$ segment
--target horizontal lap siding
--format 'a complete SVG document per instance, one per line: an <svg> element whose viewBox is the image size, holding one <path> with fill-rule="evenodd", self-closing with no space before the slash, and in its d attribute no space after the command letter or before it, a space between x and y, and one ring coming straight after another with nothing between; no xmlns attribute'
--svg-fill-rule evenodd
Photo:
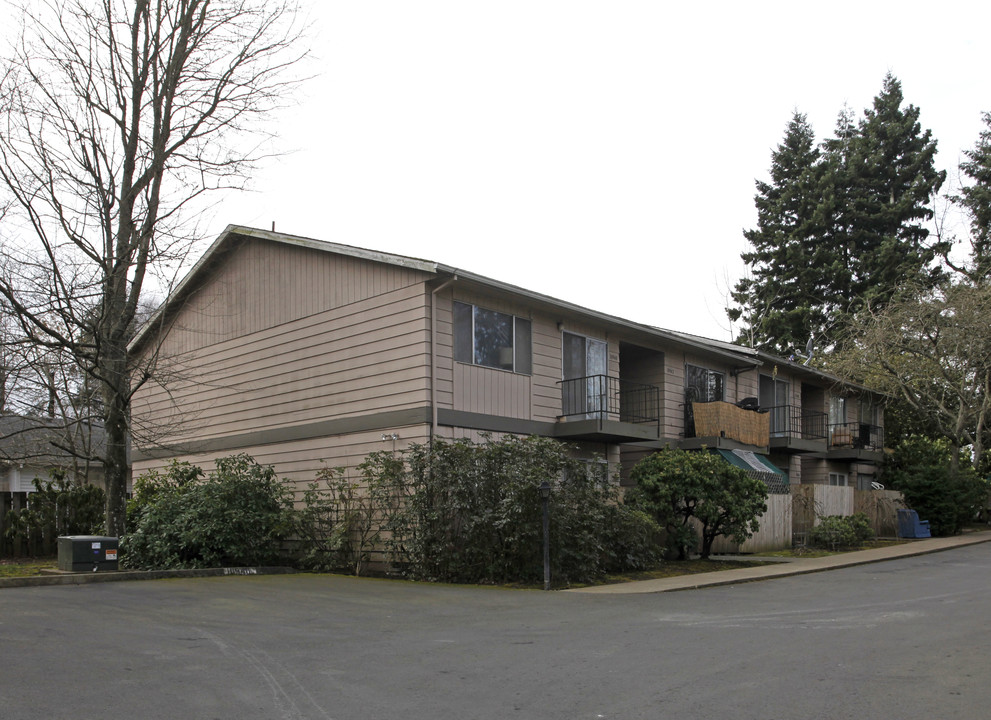
<svg viewBox="0 0 991 720"><path fill-rule="evenodd" d="M534 313L518 299L498 298L488 295L477 295L457 286L438 297L438 405L456 410L517 419L553 422L560 413L560 337L552 320ZM454 300L528 319L531 323L532 375L527 375L453 361L453 337L452 304Z"/></svg>
<svg viewBox="0 0 991 720"><path fill-rule="evenodd" d="M562 364L561 333L557 328L556 323L545 318L539 318L534 320L532 337L533 349L533 379L532 386L534 419L541 421L555 421L562 411L561 387L559 383L562 377Z"/></svg>
<svg viewBox="0 0 991 720"><path fill-rule="evenodd" d="M178 317L186 329L180 343L168 341L163 345L162 374L164 386L151 383L140 391L134 402L137 423L167 437L169 441L212 438L351 416L425 406L429 401L429 319L423 274L373 263L337 257L343 268L338 268L333 256L309 250L304 254L288 253L295 262L281 264L271 257L273 270L287 277L280 285L282 297L268 297L268 301L302 310L312 310L312 300L295 297L308 294L311 288L288 281L299 271L308 278L304 265L319 265L330 280L342 278L356 287L325 289L323 302L349 302L265 327L168 358L163 350L185 345L190 338L218 337L216 332L193 330L192 325L211 327L220 316L192 312ZM218 271L217 281L202 288L197 294L206 297L238 284L229 274L242 268L239 261ZM230 317L231 324L242 329L257 326L257 319L241 320ZM256 306L238 292L246 315ZM284 249L272 243L271 254L278 258ZM253 246L249 247L257 263L264 260ZM261 293L265 286L248 285ZM284 317L276 312L268 320Z"/></svg>
<svg viewBox="0 0 991 720"><path fill-rule="evenodd" d="M530 403L531 377L506 371L454 362L454 405L458 410L517 419L531 419Z"/></svg>
<svg viewBox="0 0 991 720"><path fill-rule="evenodd" d="M396 289L422 283L427 276L422 272L281 243L250 239L223 259L206 284L186 299L162 348L167 355L185 354L200 348L277 327L285 323L388 293Z"/></svg>
<svg viewBox="0 0 991 720"><path fill-rule="evenodd" d="M260 464L272 466L281 479L294 483L298 498L307 483L316 479L316 473L325 467L342 467L348 477L360 480L359 466L371 452L401 450L414 443L423 444L429 440L429 428L426 424L383 431L379 430L250 447L235 452L248 454ZM235 454L231 451L187 455L177 458L201 467L206 473L214 470L216 458ZM173 458L157 460L143 460L134 463L134 477L153 469L163 470ZM389 436L394 432L400 437L394 442L390 439L382 440L383 435Z"/></svg>
<svg viewBox="0 0 991 720"><path fill-rule="evenodd" d="M166 411L173 399L185 414L197 416L192 427L180 429L180 434L187 437L194 433L199 439L351 415L422 406L428 401L427 323L422 308L422 295L396 299L397 314L352 325L362 331L351 334L336 331L329 336L319 331L284 342L255 343L241 349L236 367L230 361L214 362L207 351L198 353L195 377L171 387L172 398L162 392L145 406L147 413ZM368 343L364 337L380 323L394 336L386 340ZM328 326L335 326L338 319L349 312L349 307L329 312L324 319ZM227 353L227 342L217 347L218 352Z"/></svg>
<svg viewBox="0 0 991 720"><path fill-rule="evenodd" d="M664 377L666 381L662 387L662 401L663 413L661 435L668 438L678 438L684 436L685 414L685 354L681 352L671 352L665 357L669 360L666 364Z"/></svg>

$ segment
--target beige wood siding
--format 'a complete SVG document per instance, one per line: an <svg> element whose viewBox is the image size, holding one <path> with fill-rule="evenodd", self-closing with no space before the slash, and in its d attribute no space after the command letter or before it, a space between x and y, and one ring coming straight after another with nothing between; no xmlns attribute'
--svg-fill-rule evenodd
<svg viewBox="0 0 991 720"><path fill-rule="evenodd" d="M554 320L531 310L517 300L475 294L456 286L452 291L443 293L443 298L438 298L438 405L456 410L525 420L554 421L561 412L560 380L561 372L561 339ZM452 308L454 300L531 320L532 374L528 375L453 361L453 333Z"/></svg>
<svg viewBox="0 0 991 720"><path fill-rule="evenodd" d="M684 436L685 418L685 366L688 361L688 356L683 352L678 351L666 354L665 382L662 388L662 406L663 412L661 432L662 437L673 438L680 438Z"/></svg>
<svg viewBox="0 0 991 720"><path fill-rule="evenodd" d="M163 348L165 354L173 356L258 332L320 312L349 305L423 282L427 276L418 271L291 245L250 238L220 261L220 266L211 270L208 281L192 293L175 319Z"/></svg>
<svg viewBox="0 0 991 720"><path fill-rule="evenodd" d="M557 321L544 315L534 319L532 336L533 348L533 374L532 389L533 419L543 421L555 421L562 411L562 399L560 381L562 377L562 333L557 327Z"/></svg>
<svg viewBox="0 0 991 720"><path fill-rule="evenodd" d="M308 313L289 320L284 310L275 324L266 325L255 318L239 318L258 310L251 293L268 291L262 285L246 284L238 295L243 301L242 310L227 319L240 329L222 340L211 330L221 317L184 308L179 341L168 340L163 348L187 347L196 338L195 348L176 355L161 354L162 384L148 383L136 396L134 404L137 426L150 428L138 436L150 434L158 441L198 440L385 411L428 406L430 382L428 294L422 281L403 285L416 279L416 274L369 262L355 264L352 258L338 258L349 272L330 276L349 278L357 288L352 292L342 288L328 289L323 300L335 305L312 313L312 300L297 298L310 292L308 287L287 281L294 271L309 261L332 271L334 256L308 250L305 255L293 255L296 265L273 265L285 276L281 296L267 298L271 302ZM240 270L240 262L219 270L217 282L205 286L197 295L218 294L236 284L228 271ZM373 277L379 269L390 279L386 282ZM281 256L282 248L272 243L274 256Z"/></svg>
<svg viewBox="0 0 991 720"><path fill-rule="evenodd" d="M829 485L829 473L842 473L848 476L848 484L851 488L856 486L856 473L849 463L830 461L809 456L801 456L801 484Z"/></svg>
<svg viewBox="0 0 991 720"><path fill-rule="evenodd" d="M435 350L436 374L436 401L438 407L449 408L454 408L454 368L455 364L453 358L453 308L451 290L439 291L434 300L437 316L435 326L437 348Z"/></svg>
<svg viewBox="0 0 991 720"><path fill-rule="evenodd" d="M297 495L303 490L305 484L316 479L316 474L323 467L342 467L348 477L360 480L360 473L357 468L369 453L380 451L400 451L415 443L423 444L429 440L429 425L414 426L341 435L290 442L254 446L229 452L216 452L186 455L177 458L199 466L208 473L214 470L216 458L244 452L261 464L273 466L279 478L295 484ZM152 469L162 470L170 463L171 459L142 460L134 463L133 471L135 478ZM397 440L382 439L383 435L390 436L394 433L399 436Z"/></svg>
<svg viewBox="0 0 991 720"><path fill-rule="evenodd" d="M518 419L530 419L532 415L530 402L531 394L531 377L501 370L454 362L454 407L459 410Z"/></svg>

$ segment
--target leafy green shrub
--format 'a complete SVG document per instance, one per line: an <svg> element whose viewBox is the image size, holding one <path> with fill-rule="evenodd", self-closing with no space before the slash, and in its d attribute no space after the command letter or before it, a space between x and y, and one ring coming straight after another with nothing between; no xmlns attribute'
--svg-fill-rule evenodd
<svg viewBox="0 0 991 720"><path fill-rule="evenodd" d="M144 514L161 499L172 498L182 493L190 485L202 479L203 475L202 469L187 462L172 460L164 473L156 470L151 470L134 480L132 496L127 503L127 524L128 532L134 532Z"/></svg>
<svg viewBox="0 0 991 720"><path fill-rule="evenodd" d="M907 506L917 511L920 519L929 521L931 533L935 536L953 535L974 518L984 505L988 494L988 486L968 464L954 471L952 453L948 442L919 436L910 436L899 443L885 465L884 476L890 488L902 491Z"/></svg>
<svg viewBox="0 0 991 720"><path fill-rule="evenodd" d="M740 544L759 529L758 517L766 512L767 486L763 481L752 477L714 453L667 448L642 459L633 469L631 475L637 486L626 495L626 503L647 513L666 531L669 548L684 560L696 546L699 538L693 522L698 524L701 532L701 556L708 559L715 538L720 535L730 536Z"/></svg>
<svg viewBox="0 0 991 720"><path fill-rule="evenodd" d="M97 486L80 484L66 479L62 472L55 470L50 481L33 480L35 491L28 496L26 508L8 511L5 524L5 537L13 543L26 541L32 554L51 554L55 552L56 538L62 535L72 535L101 533L105 509L105 495L103 490Z"/></svg>
<svg viewBox="0 0 991 720"><path fill-rule="evenodd" d="M272 564L279 559L279 544L292 530L292 495L270 467L258 465L249 455L240 454L216 460L216 470L202 481L200 469L185 463L173 463L164 474L148 475L136 482L135 500L132 504L134 530L121 540L121 560L129 566L143 568L186 568Z"/></svg>
<svg viewBox="0 0 991 720"><path fill-rule="evenodd" d="M591 579L611 570L641 567L653 560L653 547L649 540L656 529L649 517L618 504L617 486L602 477L601 466L576 459L567 445L546 438L510 436L478 445L465 440L453 442L435 439L433 446L413 445L400 456L389 453L372 453L361 467L382 518L383 537L392 562L413 578L458 582L537 582L543 577L541 481L550 481L551 571L556 581L573 582Z"/></svg>
<svg viewBox="0 0 991 720"><path fill-rule="evenodd" d="M865 542L874 538L874 533L867 517L863 512L850 516L826 516L821 518L818 524L809 531L807 541L809 546L834 550L841 548L858 547Z"/></svg>
<svg viewBox="0 0 991 720"><path fill-rule="evenodd" d="M376 521L375 496L362 490L359 483L344 476L342 469L325 467L318 472L316 481L309 483L303 493L302 507L297 510L294 517L295 537L301 549L297 562L305 569L319 571L346 569L359 576L369 560L371 550L380 536Z"/></svg>

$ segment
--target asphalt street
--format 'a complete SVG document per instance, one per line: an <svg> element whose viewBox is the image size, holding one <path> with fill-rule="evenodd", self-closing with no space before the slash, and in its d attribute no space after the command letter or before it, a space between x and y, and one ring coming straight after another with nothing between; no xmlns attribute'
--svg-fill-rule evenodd
<svg viewBox="0 0 991 720"><path fill-rule="evenodd" d="M991 586L991 543L928 555L768 581L659 594L604 595L443 586L317 575L196 578L67 586L8 588L0 591L0 714L3 720L153 718L319 719L568 718L901 718L984 718L991 706Z"/></svg>

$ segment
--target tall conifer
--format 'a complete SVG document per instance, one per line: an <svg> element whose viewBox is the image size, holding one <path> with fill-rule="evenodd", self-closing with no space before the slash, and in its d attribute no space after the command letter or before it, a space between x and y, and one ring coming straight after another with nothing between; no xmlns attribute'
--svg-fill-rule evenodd
<svg viewBox="0 0 991 720"><path fill-rule="evenodd" d="M742 320L745 326L737 341L788 356L814 336L819 347L835 345L838 326L864 306L883 307L907 283L932 287L942 274L933 261L946 248L930 242L925 223L933 217L931 202L946 177L933 166L937 146L929 130L921 130L918 107L904 106L900 81L888 73L878 95L858 123L847 108L840 113L834 138L826 140L820 149L815 148L812 130L804 116L796 113L788 127L784 141L772 154L771 183L757 182L758 227L744 233L752 248L741 255L749 267L749 276L738 283L732 296L737 305L728 311L731 320Z"/></svg>
<svg viewBox="0 0 991 720"><path fill-rule="evenodd" d="M940 270L932 264L940 251L949 249L928 242L930 233L924 224L933 218L932 201L945 179L946 171L937 171L934 164L937 144L930 130L923 131L919 122L920 110L912 104L904 108L901 83L889 73L885 78L882 89L861 121L853 155L852 173L845 180L851 184L852 202L850 206L854 249L850 310L856 310L868 302L876 306L885 305L905 282L917 282L930 288L939 280Z"/></svg>
<svg viewBox="0 0 991 720"><path fill-rule="evenodd" d="M750 268L750 274L736 284L732 297L737 306L729 310L730 319L745 324L741 342L781 353L788 352L797 345L805 346L808 327L821 322L821 318L813 316L818 307L808 297L812 279L805 276L814 264L818 231L814 224L814 212L818 194L817 166L819 155L813 131L804 115L796 111L787 126L784 139L772 153L770 182L756 181L755 204L758 212L757 227L743 232L752 249L741 256Z"/></svg>
<svg viewBox="0 0 991 720"><path fill-rule="evenodd" d="M971 224L972 264L976 280L984 284L991 279L991 113L985 112L983 116L986 127L981 133L974 149L964 153L968 160L960 164L961 171L971 180L970 184L962 189L961 196L957 200L969 213Z"/></svg>

